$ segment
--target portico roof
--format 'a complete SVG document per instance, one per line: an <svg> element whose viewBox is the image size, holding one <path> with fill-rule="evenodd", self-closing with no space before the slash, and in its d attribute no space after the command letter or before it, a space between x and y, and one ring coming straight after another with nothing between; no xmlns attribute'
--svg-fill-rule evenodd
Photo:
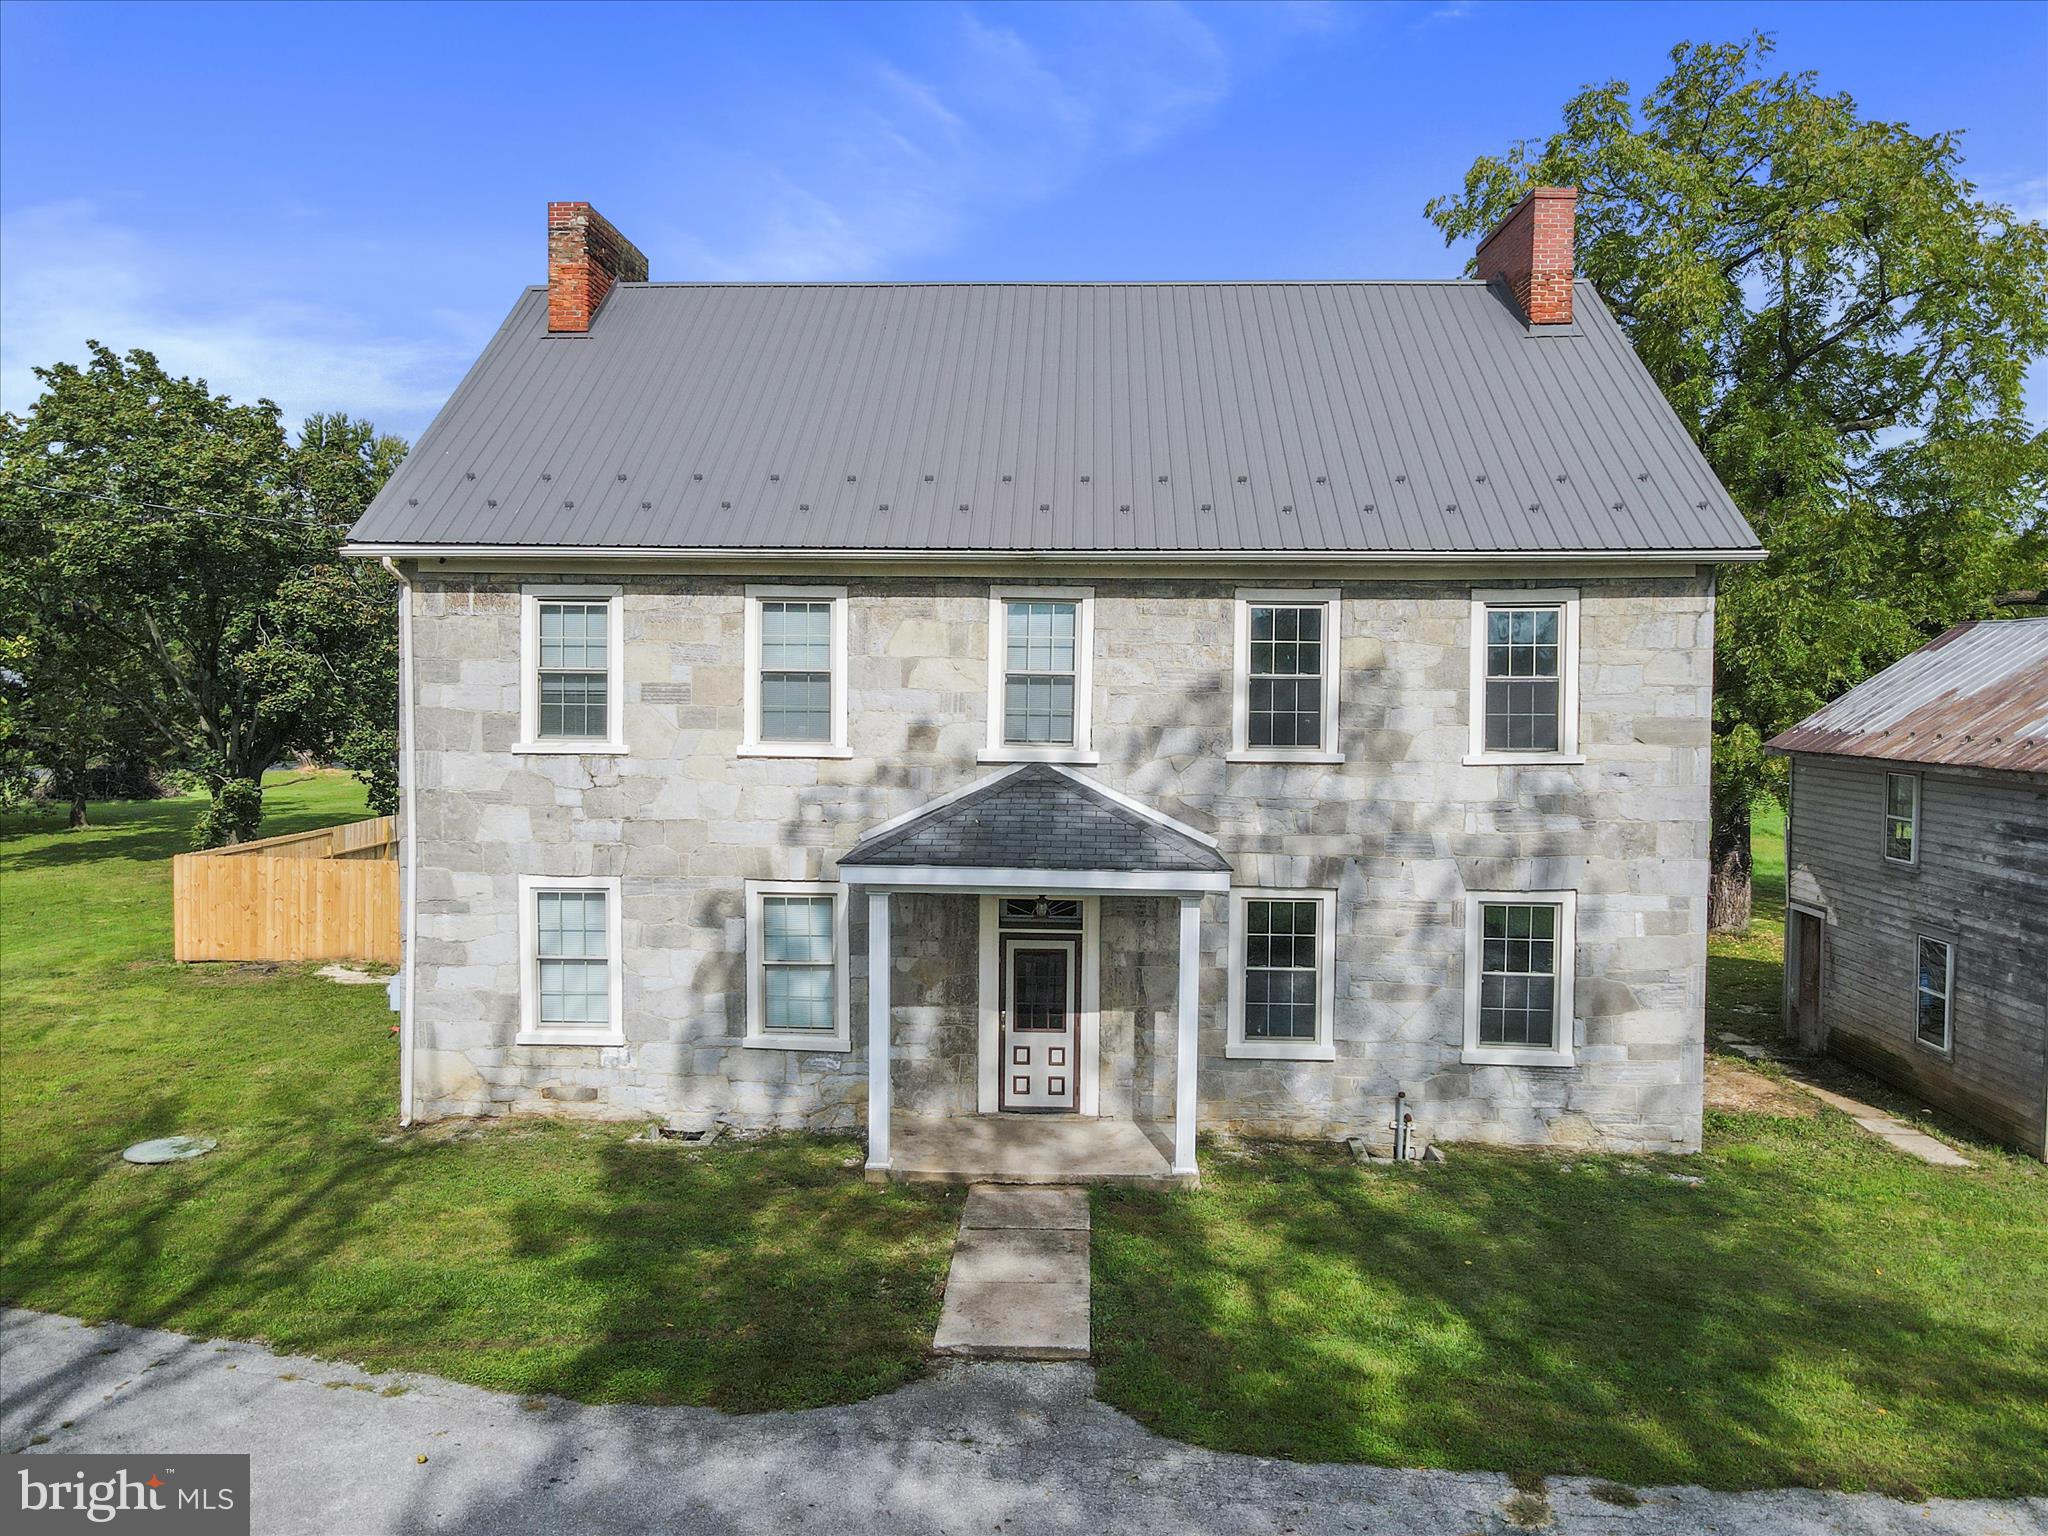
<svg viewBox="0 0 2048 1536"><path fill-rule="evenodd" d="M1020 886L1041 875L1047 888L1193 890L1224 887L1232 868L1212 841L1199 832L1054 764L1032 763L1015 767L901 820L878 827L837 862L853 883Z"/></svg>

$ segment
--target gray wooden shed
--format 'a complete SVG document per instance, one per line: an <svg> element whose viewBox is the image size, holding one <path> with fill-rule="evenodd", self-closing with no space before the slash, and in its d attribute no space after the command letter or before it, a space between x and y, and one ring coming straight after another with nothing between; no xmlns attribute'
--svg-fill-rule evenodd
<svg viewBox="0 0 2048 1536"><path fill-rule="evenodd" d="M1773 739L1768 746L1792 759L1784 1009L1787 1032L1808 1049L1828 1051L2037 1156L2048 1156L2048 617L1961 624Z"/></svg>

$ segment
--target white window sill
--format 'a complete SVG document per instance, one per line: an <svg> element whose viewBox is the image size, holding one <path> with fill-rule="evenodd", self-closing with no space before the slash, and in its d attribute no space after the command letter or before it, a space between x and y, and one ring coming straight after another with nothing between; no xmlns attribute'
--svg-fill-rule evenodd
<svg viewBox="0 0 2048 1536"><path fill-rule="evenodd" d="M1462 1050L1461 1059L1464 1064L1475 1065L1535 1067L1571 1067L1576 1064L1571 1050L1551 1050L1503 1047L1482 1047L1468 1046Z"/></svg>
<svg viewBox="0 0 2048 1536"><path fill-rule="evenodd" d="M1953 1044L1942 1046L1933 1044L1920 1038L1916 1031L1914 1042L1917 1047L1946 1060L1952 1058L1953 1052Z"/></svg>
<svg viewBox="0 0 2048 1536"><path fill-rule="evenodd" d="M796 759L849 759L852 755L850 747L828 743L770 742L741 744L736 755L743 757Z"/></svg>
<svg viewBox="0 0 2048 1536"><path fill-rule="evenodd" d="M985 764L1016 764L1036 762L1088 766L1100 764L1100 754L1081 748L1064 746L1040 748L1018 745L1008 745L1000 747L983 749L977 755L977 762Z"/></svg>
<svg viewBox="0 0 2048 1536"><path fill-rule="evenodd" d="M1255 764L1308 764L1339 765L1346 760L1342 753L1307 750L1247 748L1228 752L1225 762Z"/></svg>
<svg viewBox="0 0 2048 1536"><path fill-rule="evenodd" d="M514 754L540 755L627 755L628 749L623 741L584 739L547 739L515 742L511 749Z"/></svg>
<svg viewBox="0 0 2048 1536"><path fill-rule="evenodd" d="M1581 754L1548 753L1544 754L1488 753L1467 754L1462 760L1464 766L1542 766L1547 765L1568 766L1585 764L1587 759Z"/></svg>
<svg viewBox="0 0 2048 1536"><path fill-rule="evenodd" d="M1227 1059L1260 1060L1335 1061L1334 1043L1325 1042L1269 1042L1231 1041L1226 1044L1225 1055Z"/></svg>
<svg viewBox="0 0 2048 1536"><path fill-rule="evenodd" d="M1896 858L1890 855L1884 855L1884 862L1893 867L1903 869L1917 869L1917 858L1905 859Z"/></svg>
<svg viewBox="0 0 2048 1536"><path fill-rule="evenodd" d="M515 1036L514 1044L520 1046L545 1046L622 1047L627 1043L622 1033L616 1032L594 1033L586 1029L541 1028L521 1031Z"/></svg>
<svg viewBox="0 0 2048 1536"><path fill-rule="evenodd" d="M790 1051L812 1053L828 1052L843 1053L852 1049L850 1040L834 1035L807 1036L783 1034L748 1035L741 1043L747 1049Z"/></svg>

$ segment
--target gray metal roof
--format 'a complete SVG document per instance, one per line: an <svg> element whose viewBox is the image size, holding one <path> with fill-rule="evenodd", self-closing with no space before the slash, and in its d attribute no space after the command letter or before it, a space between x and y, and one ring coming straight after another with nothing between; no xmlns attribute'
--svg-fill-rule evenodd
<svg viewBox="0 0 2048 1536"><path fill-rule="evenodd" d="M1767 744L1775 751L1878 758L1908 762L2048 773L2048 618L1963 623L1854 688Z"/></svg>
<svg viewBox="0 0 2048 1536"><path fill-rule="evenodd" d="M1497 293L1471 280L1405 283L833 285L621 284L584 335L549 335L544 289L529 290L352 534L357 544L723 550L1233 552L1754 551L1757 542L1587 282L1578 283L1574 325L1530 330Z"/></svg>
<svg viewBox="0 0 2048 1536"><path fill-rule="evenodd" d="M1215 848L1091 788L1082 780L1048 765L1032 763L955 799L939 804L907 822L867 838L838 860L840 867L881 866L1073 870L1229 872L1230 865Z"/></svg>

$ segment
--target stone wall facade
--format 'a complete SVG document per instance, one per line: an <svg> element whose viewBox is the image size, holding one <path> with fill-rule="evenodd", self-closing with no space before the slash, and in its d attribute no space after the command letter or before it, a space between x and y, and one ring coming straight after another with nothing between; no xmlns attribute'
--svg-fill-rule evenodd
<svg viewBox="0 0 2048 1536"><path fill-rule="evenodd" d="M1241 885L1336 891L1334 1062L1227 1060L1228 900L1204 903L1199 1079L1202 1127L1303 1138L1382 1133L1401 1089L1430 1139L1694 1149L1700 1137L1713 586L1710 571L1679 574L1541 581L1579 591L1579 765L1467 766L1472 589L1504 581L1378 580L1342 582L1339 764L1231 763L1234 582L1151 579L1094 582L1093 742L1101 763L1076 770L1216 837ZM524 754L514 750L520 727L520 585L575 576L459 574L413 571L414 787L418 862L414 1089L421 1117L538 1110L757 1126L860 1127L866 1104L866 925L863 899L850 910L850 1051L747 1049L744 880L836 880L835 859L872 827L987 775L988 580L882 576L847 580L849 757L811 759L740 756L745 577L670 574L603 578L623 587L623 755ZM1576 890L1576 1061L1568 1068L1463 1063L1465 891ZM974 1109L979 981L974 897L897 897L893 986L898 1114L967 1113ZM625 1046L520 1046L519 878L601 876L621 879ZM1107 895L1100 904L1102 1113L1164 1123L1173 1106L1176 918L1172 901Z"/></svg>

